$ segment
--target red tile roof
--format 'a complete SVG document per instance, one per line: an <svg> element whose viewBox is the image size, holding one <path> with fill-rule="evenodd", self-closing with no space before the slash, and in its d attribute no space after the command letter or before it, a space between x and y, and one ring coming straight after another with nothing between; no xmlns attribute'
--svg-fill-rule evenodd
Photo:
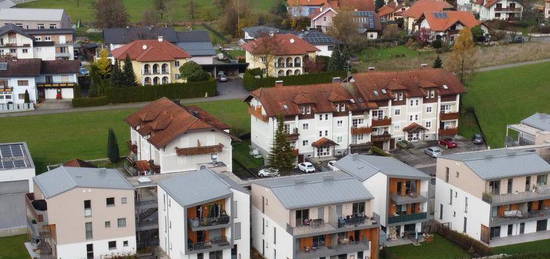
<svg viewBox="0 0 550 259"><path fill-rule="evenodd" d="M333 1L328 0L332 7L333 6L337 8L345 8L350 10L365 11L374 11L375 9L375 5L374 0L331 0Z"/></svg>
<svg viewBox="0 0 550 259"><path fill-rule="evenodd" d="M318 140L312 143L312 146L315 147L321 147L334 146L338 145L337 143L332 140L329 139L325 137L323 137Z"/></svg>
<svg viewBox="0 0 550 259"><path fill-rule="evenodd" d="M403 131L408 132L415 132L421 130L426 130L426 128L421 125L418 124L414 122L412 123L404 128L403 127Z"/></svg>
<svg viewBox="0 0 550 259"><path fill-rule="evenodd" d="M452 8L453 6L445 1L443 0L420 0L416 2L415 2L410 8L403 12L403 16L407 17L411 17L417 19L421 17L425 12L435 12L442 11L447 8Z"/></svg>
<svg viewBox="0 0 550 259"><path fill-rule="evenodd" d="M197 107L187 108L183 107L164 97L147 105L138 111L128 116L125 121L142 136L150 136L148 140L151 144L158 148L162 148L181 135L190 131L197 130L211 130L222 131L230 128L225 123L218 121L213 115L203 116L207 112L202 110L197 113L192 112L201 109Z"/></svg>
<svg viewBox="0 0 550 259"><path fill-rule="evenodd" d="M435 12L425 13L424 15L432 31L445 31L454 25L458 23L462 24L463 26L471 28L481 24L481 22L477 20L471 12L465 11L445 11L441 12Z"/></svg>
<svg viewBox="0 0 550 259"><path fill-rule="evenodd" d="M275 34L273 35L268 35L254 40L247 43L242 46L245 50L255 55L260 54L285 55L303 55L308 53L315 52L319 50L314 46L303 39L295 35L291 34Z"/></svg>
<svg viewBox="0 0 550 259"><path fill-rule="evenodd" d="M151 40L136 40L112 51L112 54L116 59L121 60L125 59L127 55L133 60L144 62L165 61L169 61L179 59L189 58L192 56L182 49L171 43L167 41Z"/></svg>
<svg viewBox="0 0 550 259"><path fill-rule="evenodd" d="M322 113L337 112L336 103L346 103L346 111L359 112L377 108L377 103L393 99L395 91L404 91L406 97L422 97L426 95L426 88L435 88L439 96L460 94L465 91L464 87L453 73L441 69L426 68L396 72L380 72L376 71L354 74L352 83L333 83L293 86L283 86L268 88L261 88L252 92L248 99L255 98L260 101L267 116L272 117L279 115L301 115L300 105L311 104L312 113Z"/></svg>
<svg viewBox="0 0 550 259"><path fill-rule="evenodd" d="M377 14L381 17L388 15L394 12L399 8L395 2L391 2L390 4L385 5L378 9Z"/></svg>
<svg viewBox="0 0 550 259"><path fill-rule="evenodd" d="M88 162L80 159L75 159L68 161L63 164L63 166L70 167L81 167L92 168L96 168L98 167L93 164Z"/></svg>

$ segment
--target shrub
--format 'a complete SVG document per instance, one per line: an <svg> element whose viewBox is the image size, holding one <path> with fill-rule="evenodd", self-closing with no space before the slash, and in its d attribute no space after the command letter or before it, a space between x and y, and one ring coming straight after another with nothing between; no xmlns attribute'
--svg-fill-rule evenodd
<svg viewBox="0 0 550 259"><path fill-rule="evenodd" d="M280 80L284 81L284 85L303 85L324 83L328 83L332 82L333 78L336 77L344 78L346 75L346 73L341 71L330 72L326 72L311 74L306 74L289 76L279 77L270 77L256 78L255 73L247 71L244 76L243 83L247 91L252 91L259 88L266 87L272 87L275 85L275 81Z"/></svg>
<svg viewBox="0 0 550 259"><path fill-rule="evenodd" d="M187 79L188 82L205 81L209 79L210 75L208 72L204 71L200 65L193 61L191 61L184 63L179 69L179 71L182 77Z"/></svg>
<svg viewBox="0 0 550 259"><path fill-rule="evenodd" d="M101 106L109 104L109 100L107 96L103 96L99 97L95 97L79 98L73 98L72 103L73 107L84 107L97 106Z"/></svg>
<svg viewBox="0 0 550 259"><path fill-rule="evenodd" d="M156 100L162 97L166 97L170 99L195 98L197 97L216 96L216 81L212 79L207 81L182 83L176 83L151 86L143 86L124 88L111 88L107 89L106 94L108 96L111 103L118 103L141 102Z"/></svg>
<svg viewBox="0 0 550 259"><path fill-rule="evenodd" d="M382 149L376 146L372 146L371 149L371 150L374 155L383 156L390 156L392 155L386 152Z"/></svg>

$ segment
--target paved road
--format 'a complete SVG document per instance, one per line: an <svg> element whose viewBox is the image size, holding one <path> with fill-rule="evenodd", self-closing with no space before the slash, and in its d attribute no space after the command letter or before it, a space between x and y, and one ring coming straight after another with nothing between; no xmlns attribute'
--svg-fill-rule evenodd
<svg viewBox="0 0 550 259"><path fill-rule="evenodd" d="M0 113L0 117L15 117L37 115L53 114L75 112L81 112L98 111L118 109L128 109L141 108L150 102L140 102L138 103L115 104L111 105L90 107L74 108L64 108L42 109L28 112L6 113ZM244 99L249 94L243 87L241 79L233 79L228 82L222 83L218 83L218 91L219 95L214 97L200 98L182 99L181 104L188 104L208 101L212 101L236 99Z"/></svg>

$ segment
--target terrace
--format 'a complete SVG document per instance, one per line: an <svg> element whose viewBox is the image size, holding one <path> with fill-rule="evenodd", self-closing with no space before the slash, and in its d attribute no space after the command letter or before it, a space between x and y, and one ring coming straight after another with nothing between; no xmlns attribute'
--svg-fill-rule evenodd
<svg viewBox="0 0 550 259"><path fill-rule="evenodd" d="M543 187L537 187L532 191L515 193L505 194L492 194L488 192L484 193L482 197L483 201L491 204L494 206L525 202L541 200L550 199L550 186L545 186Z"/></svg>
<svg viewBox="0 0 550 259"><path fill-rule="evenodd" d="M340 232L343 230L350 230L363 229L378 226L379 222L379 216L376 214L374 212L372 217L356 215L352 215L336 219L334 222L328 221L323 220L325 219L312 219L305 221L304 225L293 227L287 224L287 232L292 235L297 237L304 236L310 236L316 234L324 234Z"/></svg>
<svg viewBox="0 0 550 259"><path fill-rule="evenodd" d="M370 249L370 240L352 241L338 240L333 244L329 243L321 245L304 250L300 250L297 254L298 258L309 259L334 256L336 255L354 253L358 251L365 251Z"/></svg>

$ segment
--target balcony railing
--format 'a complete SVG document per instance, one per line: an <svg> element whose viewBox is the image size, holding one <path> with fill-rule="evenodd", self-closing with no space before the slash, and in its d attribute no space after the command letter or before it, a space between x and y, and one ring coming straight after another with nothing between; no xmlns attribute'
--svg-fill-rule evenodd
<svg viewBox="0 0 550 259"><path fill-rule="evenodd" d="M188 219L188 221L193 231L197 231L197 230L206 228L215 227L223 227L227 226L230 222L230 217L227 215L221 215L223 216L215 217L204 217L200 218Z"/></svg>
<svg viewBox="0 0 550 259"><path fill-rule="evenodd" d="M459 119L459 113L457 112L449 112L445 113L444 112L440 113L440 119L443 120L454 120Z"/></svg>
<svg viewBox="0 0 550 259"><path fill-rule="evenodd" d="M388 224L400 223L403 222L416 221L423 220L427 219L427 213L425 212L421 212L423 213L405 214L407 215L392 216L388 217Z"/></svg>
<svg viewBox="0 0 550 259"><path fill-rule="evenodd" d="M384 126L388 126L391 125L392 121L391 118L385 118L383 119L373 119L372 122L372 127Z"/></svg>
<svg viewBox="0 0 550 259"><path fill-rule="evenodd" d="M289 234L298 236L303 235L309 235L317 233L325 233L333 231L335 232L340 231L345 228L351 227L368 226L373 226L379 224L379 216L373 213L373 217L363 216L349 216L343 217L339 219L335 219L334 222L328 222L323 219L312 219L305 221L306 224L294 227L287 224L287 231Z"/></svg>
<svg viewBox="0 0 550 259"><path fill-rule="evenodd" d="M541 200L550 199L550 186L536 186L533 191L529 191L517 193L503 194L493 194L489 192L485 192L482 196L482 200L493 205L503 205L519 203L533 201Z"/></svg>
<svg viewBox="0 0 550 259"><path fill-rule="evenodd" d="M71 88L76 86L77 84L78 83L68 82L63 82L61 83L37 83L36 86L40 88Z"/></svg>
<svg viewBox="0 0 550 259"><path fill-rule="evenodd" d="M391 134L390 134L386 132L386 133L381 134L377 135L371 135L371 142L374 142L387 141L391 140Z"/></svg>
<svg viewBox="0 0 550 259"><path fill-rule="evenodd" d="M427 192L421 192L417 193L412 193L405 195L400 195L396 193L391 193L390 195L391 199L395 204L400 205L418 203L422 203L427 201L427 196L428 198Z"/></svg>
<svg viewBox="0 0 550 259"><path fill-rule="evenodd" d="M230 242L228 241L226 237L221 237L219 238L202 242L196 242L188 241L188 250L193 251L197 251L208 250L212 249L213 250L220 250L226 248L230 246Z"/></svg>
<svg viewBox="0 0 550 259"><path fill-rule="evenodd" d="M373 131L372 127L352 127L351 132L352 135L358 135L369 134Z"/></svg>
<svg viewBox="0 0 550 259"><path fill-rule="evenodd" d="M347 240L341 239L343 240L335 240L334 243L336 244L324 244L309 248L300 250L297 254L298 258L305 259L311 259L315 258L326 257L326 258L342 254L356 253L360 251L365 251L370 249L369 244L370 240L352 241Z"/></svg>
<svg viewBox="0 0 550 259"><path fill-rule="evenodd" d="M453 136L458 134L458 128L448 128L444 129L439 129L438 134L439 132L439 136Z"/></svg>
<svg viewBox="0 0 550 259"><path fill-rule="evenodd" d="M494 9L496 10L494 11L501 12L521 12L521 8L504 7L500 7L499 9L498 7Z"/></svg>

